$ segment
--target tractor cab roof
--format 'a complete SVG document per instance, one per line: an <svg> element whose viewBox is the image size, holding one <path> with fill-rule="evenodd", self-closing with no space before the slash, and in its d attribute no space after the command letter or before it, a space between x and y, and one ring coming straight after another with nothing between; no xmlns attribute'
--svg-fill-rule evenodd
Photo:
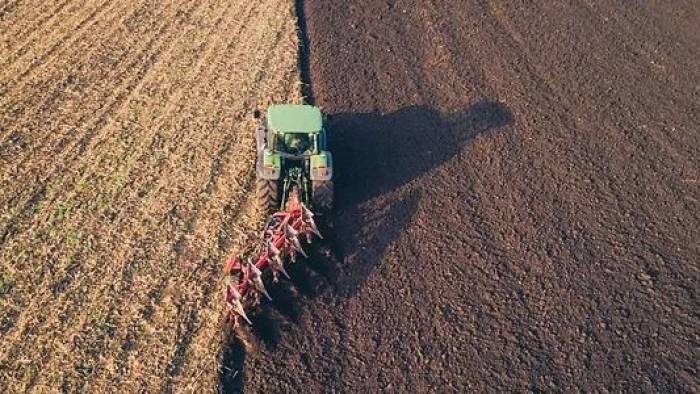
<svg viewBox="0 0 700 394"><path fill-rule="evenodd" d="M281 104L270 105L267 111L267 118L268 128L278 134L293 133L317 133L321 131L323 122L321 111L317 107L309 105Z"/></svg>

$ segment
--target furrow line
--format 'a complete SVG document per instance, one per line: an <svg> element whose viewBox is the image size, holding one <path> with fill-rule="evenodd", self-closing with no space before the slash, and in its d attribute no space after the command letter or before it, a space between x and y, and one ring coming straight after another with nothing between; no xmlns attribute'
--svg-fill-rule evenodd
<svg viewBox="0 0 700 394"><path fill-rule="evenodd" d="M44 13L39 12L33 20L22 23L16 23L11 25L12 28L17 27L16 31L12 32L12 29L7 29L3 35L3 40L10 43L15 43L23 47L14 52L16 53L26 46L32 41L31 37L37 34L41 29L37 29L37 25L42 28L49 22L56 20L61 20L58 16L71 0L64 0L54 7L48 10L48 12ZM0 58L8 59L12 56L8 54L3 54ZM7 52L12 51L12 47L8 45ZM17 20L27 20L22 17L18 17ZM26 37L29 35L30 39Z"/></svg>

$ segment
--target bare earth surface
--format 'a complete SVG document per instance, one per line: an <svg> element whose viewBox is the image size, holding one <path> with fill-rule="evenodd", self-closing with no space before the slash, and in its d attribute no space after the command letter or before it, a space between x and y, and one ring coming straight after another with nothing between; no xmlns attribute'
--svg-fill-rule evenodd
<svg viewBox="0 0 700 394"><path fill-rule="evenodd" d="M299 100L296 23L293 4L286 0L64 1L0 1L0 392L64 392L213 391L217 387L222 334L221 267L226 256L249 236L261 219L255 215L251 201L254 146L250 113L256 105L265 106L270 102Z"/></svg>
<svg viewBox="0 0 700 394"><path fill-rule="evenodd" d="M331 244L337 261L315 269L321 285L314 289L298 271L295 282L308 290L292 304L278 305L268 316L289 315L258 328L259 350L244 356L245 369L228 388L256 392L444 392L524 390L539 391L698 391L700 328L700 204L700 5L696 2L615 2L389 1L336 2L308 0L304 6L309 45L308 71L316 104L332 114L332 142L336 153L338 207Z"/></svg>

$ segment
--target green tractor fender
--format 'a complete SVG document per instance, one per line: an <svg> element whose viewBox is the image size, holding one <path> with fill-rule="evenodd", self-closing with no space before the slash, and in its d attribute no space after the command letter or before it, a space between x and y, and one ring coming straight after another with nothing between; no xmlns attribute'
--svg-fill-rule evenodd
<svg viewBox="0 0 700 394"><path fill-rule="evenodd" d="M311 181L330 181L333 177L333 160L331 152L327 151L320 151L320 153L310 157L310 172L309 176Z"/></svg>
<svg viewBox="0 0 700 394"><path fill-rule="evenodd" d="M280 155L273 152L268 149L264 149L259 152L256 164L256 174L259 179L272 180L279 180L281 176L281 159Z"/></svg>

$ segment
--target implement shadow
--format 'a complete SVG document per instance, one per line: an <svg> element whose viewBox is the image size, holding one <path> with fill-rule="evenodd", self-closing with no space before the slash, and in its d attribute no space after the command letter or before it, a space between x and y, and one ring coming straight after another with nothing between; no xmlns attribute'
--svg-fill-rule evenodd
<svg viewBox="0 0 700 394"><path fill-rule="evenodd" d="M460 154L465 146L475 137L490 130L504 126L512 121L511 112L499 102L483 101L457 113L443 114L424 106L410 106L388 114L373 113L339 113L330 115L327 125L331 150L334 156L336 210L330 217L322 218L319 224L326 239L314 243L309 249L309 258L290 265L288 271L292 278L267 287L274 301L263 303L249 314L253 323L244 336L273 353L285 331L294 330L307 305L320 296L330 303L347 298L363 287L365 282L380 265L387 248L401 235L419 208L421 188L412 186L412 182ZM240 338L232 338L230 349L225 350L223 364L226 369L220 376L220 387L223 392L243 392L245 352ZM229 371L237 371L235 376Z"/></svg>

